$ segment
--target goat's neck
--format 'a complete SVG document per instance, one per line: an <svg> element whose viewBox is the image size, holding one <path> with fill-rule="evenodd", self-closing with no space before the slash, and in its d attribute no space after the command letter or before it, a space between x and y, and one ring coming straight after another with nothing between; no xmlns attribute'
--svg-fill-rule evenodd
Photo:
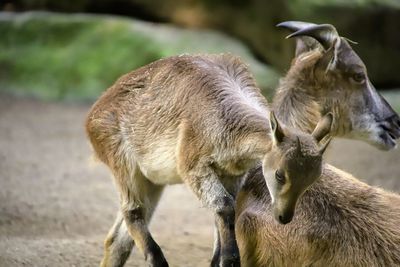
<svg viewBox="0 0 400 267"><path fill-rule="evenodd" d="M287 126L295 128L300 130L304 132L311 133L315 127L319 120L321 116L320 111L320 107L319 103L314 100L314 97L309 94L304 88L300 87L294 88L279 88L276 95L274 99L273 106L276 115L281 122Z"/></svg>

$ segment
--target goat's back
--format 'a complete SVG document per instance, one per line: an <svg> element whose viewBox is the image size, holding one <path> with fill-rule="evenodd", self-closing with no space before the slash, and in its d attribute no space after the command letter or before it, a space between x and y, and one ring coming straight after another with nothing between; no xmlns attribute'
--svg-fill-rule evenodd
<svg viewBox="0 0 400 267"><path fill-rule="evenodd" d="M231 137L247 131L257 131L257 127L264 129L268 127L264 119L267 115L267 102L257 87L253 78L247 67L239 58L226 54L220 55L200 55L196 56L186 55L171 57L159 60L129 73L123 76L100 97L89 113L86 124L87 132L96 153L99 158L108 165L112 165L119 161L128 161L132 159L148 164L159 158L170 158L168 167L173 168L176 148L180 125L184 122L191 124L194 132L199 136L203 136L207 142L217 144L226 144L226 140L237 140Z"/></svg>
<svg viewBox="0 0 400 267"><path fill-rule="evenodd" d="M317 182L303 195L297 207L293 221L286 225L281 225L276 222L271 211L271 201L266 184L263 178L261 168L255 169L250 172L242 189L239 193L237 203L237 220L236 225L238 241L244 266L312 266L369 266L400 266L400 196L367 185L357 180L350 175L331 166L325 165L321 179Z"/></svg>

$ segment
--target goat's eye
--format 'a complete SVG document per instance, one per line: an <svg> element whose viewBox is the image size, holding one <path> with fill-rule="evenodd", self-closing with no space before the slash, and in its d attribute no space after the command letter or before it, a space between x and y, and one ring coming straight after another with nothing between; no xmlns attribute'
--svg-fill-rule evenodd
<svg viewBox="0 0 400 267"><path fill-rule="evenodd" d="M365 80L365 74L361 72L360 73L356 73L352 75L351 79L355 82L358 83L363 83Z"/></svg>
<svg viewBox="0 0 400 267"><path fill-rule="evenodd" d="M280 184L284 184L285 182L285 177L283 173L281 171L277 170L276 169L275 176L275 177L278 183L279 182Z"/></svg>

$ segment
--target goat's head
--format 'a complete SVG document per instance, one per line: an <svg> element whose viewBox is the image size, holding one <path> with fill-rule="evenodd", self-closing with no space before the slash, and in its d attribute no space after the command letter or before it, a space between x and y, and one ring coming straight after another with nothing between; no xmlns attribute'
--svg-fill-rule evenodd
<svg viewBox="0 0 400 267"><path fill-rule="evenodd" d="M322 114L329 112L335 113L335 119L331 134L351 138L364 140L381 149L388 150L396 146L395 140L400 137L400 119L398 115L380 94L376 90L368 78L367 70L363 62L351 47L348 39L339 36L335 28L329 24L318 25L310 23L289 21L277 25L287 28L294 32L287 37L296 37L296 57L293 64L300 63L309 55L319 51L320 55L310 68L309 78L313 84L308 89L320 106Z"/></svg>
<svg viewBox="0 0 400 267"><path fill-rule="evenodd" d="M273 142L271 150L263 159L263 173L271 196L274 215L275 219L281 223L286 224L292 220L295 210L297 201L308 188L320 177L322 170L322 157L324 152L330 141L329 133L333 119L331 112L322 118L312 134L305 134L292 129L282 127L271 111L270 120L271 135Z"/></svg>

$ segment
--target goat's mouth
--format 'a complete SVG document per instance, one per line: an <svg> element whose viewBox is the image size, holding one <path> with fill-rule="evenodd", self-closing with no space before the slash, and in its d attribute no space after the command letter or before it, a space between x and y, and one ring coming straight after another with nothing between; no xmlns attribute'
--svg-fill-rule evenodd
<svg viewBox="0 0 400 267"><path fill-rule="evenodd" d="M398 129L388 128L388 127L384 125L380 125L380 127L382 130L379 135L379 137L381 145L381 149L386 150L390 150L396 147L396 138L397 140L400 136L400 130Z"/></svg>
<svg viewBox="0 0 400 267"><path fill-rule="evenodd" d="M379 135L379 136L382 141L382 149L384 150L388 150L392 149L396 147L396 143L395 139L390 133L384 132Z"/></svg>

